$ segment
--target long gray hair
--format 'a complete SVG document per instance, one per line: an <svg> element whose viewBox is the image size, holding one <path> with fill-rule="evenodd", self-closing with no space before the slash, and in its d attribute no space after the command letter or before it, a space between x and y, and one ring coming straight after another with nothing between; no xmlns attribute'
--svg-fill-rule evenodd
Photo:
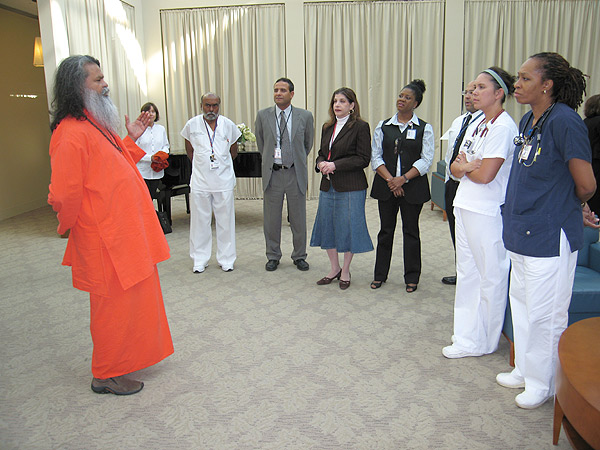
<svg viewBox="0 0 600 450"><path fill-rule="evenodd" d="M88 74L85 68L86 64L94 64L100 67L100 62L94 57L87 55L73 55L63 60L60 64L56 72L53 90L52 113L53 120L51 124L51 129L53 132L63 118L70 116L80 119L84 117L84 85Z"/></svg>

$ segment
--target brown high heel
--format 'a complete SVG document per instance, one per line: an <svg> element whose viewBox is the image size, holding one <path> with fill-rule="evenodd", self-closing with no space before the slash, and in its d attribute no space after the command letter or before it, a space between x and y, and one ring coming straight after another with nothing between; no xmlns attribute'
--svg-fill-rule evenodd
<svg viewBox="0 0 600 450"><path fill-rule="evenodd" d="M339 280L341 276L342 271L340 268L340 270L338 273L338 274L331 278L327 277L324 277L316 282L317 285L327 285L331 283L334 279L338 279Z"/></svg>
<svg viewBox="0 0 600 450"><path fill-rule="evenodd" d="M351 282L351 280L350 279L346 281L347 280L341 280L341 277L339 281L339 286L341 290L345 290L350 286ZM349 277L351 278L351 276L349 273Z"/></svg>

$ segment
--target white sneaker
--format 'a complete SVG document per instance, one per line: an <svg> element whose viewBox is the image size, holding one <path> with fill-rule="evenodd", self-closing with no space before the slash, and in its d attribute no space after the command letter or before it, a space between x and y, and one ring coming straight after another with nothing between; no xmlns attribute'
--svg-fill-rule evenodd
<svg viewBox="0 0 600 450"><path fill-rule="evenodd" d="M496 378L496 382L500 385L507 388L524 388L525 386L524 378L514 376L512 372L502 373L498 374Z"/></svg>
<svg viewBox="0 0 600 450"><path fill-rule="evenodd" d="M205 270L205 266L194 266L193 269L193 273L203 273Z"/></svg>
<svg viewBox="0 0 600 450"><path fill-rule="evenodd" d="M478 357L483 355L483 353L475 353L462 350L458 348L454 345L444 347L442 350L442 354L447 358L452 359L467 357Z"/></svg>
<svg viewBox="0 0 600 450"><path fill-rule="evenodd" d="M515 401L518 407L525 409L533 409L537 408L554 396L541 396L525 391L515 397Z"/></svg>

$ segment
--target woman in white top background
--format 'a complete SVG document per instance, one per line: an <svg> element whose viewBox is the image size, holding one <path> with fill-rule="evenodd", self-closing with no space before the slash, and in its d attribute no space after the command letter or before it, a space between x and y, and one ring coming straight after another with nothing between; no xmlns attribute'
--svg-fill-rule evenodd
<svg viewBox="0 0 600 450"><path fill-rule="evenodd" d="M454 332L451 345L441 349L446 358L459 358L493 353L497 348L503 322L507 298L510 261L502 240L502 220L500 207L503 203L512 161L513 139L518 132L515 122L503 108L503 103L514 91L514 77L499 67L492 67L480 73L475 81L476 86L473 95L473 105L484 113L484 117L468 130L455 161L451 163L451 172L461 180L453 205L456 222L456 244L457 278L454 313Z"/></svg>
<svg viewBox="0 0 600 450"><path fill-rule="evenodd" d="M141 108L141 112L147 111L150 115L151 122L143 134L136 140L136 144L147 153L137 164L137 168L147 184L150 194L153 199L157 197L157 191L160 181L164 176L164 169L157 172L151 168L152 156L161 151L169 154L169 144L166 131L162 125L156 124L159 119L159 113L155 104L151 102L147 102Z"/></svg>

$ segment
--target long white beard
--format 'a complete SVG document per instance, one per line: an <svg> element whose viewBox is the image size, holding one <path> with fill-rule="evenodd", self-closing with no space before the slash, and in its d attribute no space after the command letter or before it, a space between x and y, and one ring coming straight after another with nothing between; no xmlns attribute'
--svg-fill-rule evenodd
<svg viewBox="0 0 600 450"><path fill-rule="evenodd" d="M108 95L109 90L106 87L101 94L91 89L84 89L84 106L90 113L98 124L104 127L110 131L119 134L121 124L119 114L117 108Z"/></svg>

